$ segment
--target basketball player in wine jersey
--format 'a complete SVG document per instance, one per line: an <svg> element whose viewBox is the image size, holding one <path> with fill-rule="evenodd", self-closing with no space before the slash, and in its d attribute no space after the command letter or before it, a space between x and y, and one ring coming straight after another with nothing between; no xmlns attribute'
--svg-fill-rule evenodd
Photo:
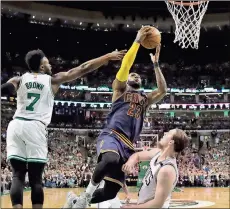
<svg viewBox="0 0 230 209"><path fill-rule="evenodd" d="M127 53L122 61L121 67L118 72L112 86L113 86L112 108L110 113L108 114L106 127L102 131L97 140L97 146L98 162L91 180L87 188L85 193L78 197L72 193L68 193L66 203L63 208L86 208L89 203L98 203L115 198L121 187L123 187L125 180L125 175L122 171L122 166L134 152L133 142L138 138L141 132L146 111L148 106L161 100L165 95L167 91L167 88L165 80L158 63L160 52L160 46L157 47L155 56L151 55L157 83L157 89L147 94L141 89L141 77L136 73L129 73L130 69L133 64L141 42L151 33L151 27L145 26L138 31L135 41ZM104 178L105 184L103 188L97 189L98 185Z"/></svg>
<svg viewBox="0 0 230 209"><path fill-rule="evenodd" d="M42 186L42 175L47 159L48 148L47 145L47 132L46 127L50 124L54 102L54 96L62 83L69 82L97 69L104 64L111 60L121 60L126 52L124 51L117 52L116 51L86 62L81 65L66 72L61 72L51 77L51 66L44 53L40 50L35 50L27 53L25 58L27 65L31 72L26 73L19 77L13 77L6 83L1 86L1 91L2 95L12 95L16 90L17 94L17 109L12 121L9 123L7 131L7 158L11 163L13 175L12 185L10 191L10 195L13 207L16 208L22 208L23 202L23 192L25 177L28 167L28 173L31 190L31 197L33 208L42 208L44 197Z"/></svg>
<svg viewBox="0 0 230 209"><path fill-rule="evenodd" d="M158 148L153 149L149 151L144 151L138 152L132 155L129 159L125 165L124 163L122 170L126 173L131 173L137 163L141 161L150 161L150 165L143 179L142 185L139 192L137 205L131 205L123 206L123 208L169 208L170 198L171 200L171 194L177 182L178 178L178 170L176 160L176 156L187 147L189 141L188 137L185 132L179 129L173 129L168 132L158 143Z"/></svg>

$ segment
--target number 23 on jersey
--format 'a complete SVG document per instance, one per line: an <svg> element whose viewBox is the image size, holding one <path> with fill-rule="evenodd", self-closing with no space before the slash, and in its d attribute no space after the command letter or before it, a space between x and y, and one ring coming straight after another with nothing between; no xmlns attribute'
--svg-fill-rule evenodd
<svg viewBox="0 0 230 209"><path fill-rule="evenodd" d="M130 103L128 113L127 111L127 115L132 116L130 117L135 117L136 119L140 118L140 116L143 110L142 106L138 104L134 103Z"/></svg>

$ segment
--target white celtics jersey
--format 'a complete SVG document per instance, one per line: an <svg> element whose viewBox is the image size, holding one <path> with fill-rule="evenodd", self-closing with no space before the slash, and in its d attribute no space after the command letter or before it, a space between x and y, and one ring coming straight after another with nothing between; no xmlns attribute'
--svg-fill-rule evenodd
<svg viewBox="0 0 230 209"><path fill-rule="evenodd" d="M157 182L157 176L160 169L162 167L166 165L171 165L175 168L176 174L176 180L174 183L174 188L177 182L178 176L178 171L177 167L176 160L175 158L169 158L165 160L160 162L161 163L156 163L158 158L161 154L160 152L155 155L150 162L150 164L149 168L146 173L144 178L143 179L142 186L140 189L138 197L138 204L141 204L151 200L154 199L155 195L156 188ZM169 204L171 199L171 191L169 196L167 198L162 208L169 208Z"/></svg>
<svg viewBox="0 0 230 209"><path fill-rule="evenodd" d="M33 73L25 73L25 74L21 76L21 80L19 88L17 92L17 109L13 118L17 117L26 119L31 120L36 120L40 121L46 125L47 126L48 126L51 120L54 102L54 97L51 86L51 76L45 74Z"/></svg>

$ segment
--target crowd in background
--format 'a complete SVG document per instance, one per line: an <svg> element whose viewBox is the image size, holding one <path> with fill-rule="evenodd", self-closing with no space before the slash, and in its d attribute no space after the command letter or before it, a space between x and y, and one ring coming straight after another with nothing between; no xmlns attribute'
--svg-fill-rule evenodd
<svg viewBox="0 0 230 209"><path fill-rule="evenodd" d="M170 129L176 128L180 128L184 130L208 130L225 129L229 129L230 119L229 115L224 115L224 112L201 113L199 116L195 116L195 113L187 113L189 112L181 113L175 113L174 115L170 115L168 111L168 113L155 113L147 116L143 125L144 129L158 130L162 130L166 131ZM100 129L104 127L106 123L106 118L109 108L106 112L100 111L90 111L81 107L63 105L59 105L59 104L54 106L53 114L51 123L49 127L68 128L72 128L85 129L85 128L92 129ZM1 112L4 116L2 119L2 134L4 134L4 130L10 121L15 110L15 106L11 106L3 104Z"/></svg>
<svg viewBox="0 0 230 209"><path fill-rule="evenodd" d="M28 15L20 19L15 13L13 18L3 14L3 39L9 40L2 43L2 56L1 83L5 83L11 76L19 76L27 71L24 59L25 55L29 50L39 48L43 50L49 59L52 66L53 74L73 68L88 60L102 55L116 49L128 49L135 37L137 31L129 32L122 31L108 32L100 32L92 31L89 26L85 31L74 30L62 27L51 27L47 25L32 24L28 23ZM58 104L54 106L52 121L49 127L59 129L49 131L48 138L48 162L43 175L43 187L50 188L86 187L91 177L97 161L96 154L95 139L99 132L86 135L76 134L73 129L101 129L105 124L106 112L98 111L90 111L85 107L64 104ZM173 128L180 128L186 130L194 130L191 135L195 142L185 151L184 156L180 155L178 161L180 174L177 186L229 186L229 153L230 141L229 132L207 136L199 136L195 130L213 130L229 129L230 120L229 113L225 114L220 110L218 114L201 114L195 117L194 112L187 111L185 115L176 113L171 115L167 113L149 115L144 122L143 131L152 130L161 137L163 133ZM204 88L226 89L230 88L230 64L228 54L229 44L227 47L229 30L218 30L202 36L206 39L201 41L199 50L187 52L181 50L173 44L172 37L173 33L161 33L164 43L161 50L160 67L166 79L168 88L205 90ZM120 67L120 62L111 62L106 65L84 77L63 85L56 96L55 100L86 102L111 102L111 93L105 94L99 94L84 90L76 90L76 86L87 86L92 88L105 87L111 88L113 80ZM6 160L6 129L15 110L15 106L3 100L1 112L2 113L1 124L1 192L9 190L11 186L12 174L9 164ZM148 56L149 52L141 47L131 71L139 73L142 79L142 86L146 89L156 88L156 80L152 64ZM199 102L195 95L181 95L173 94L174 98L173 102L170 94L165 96L160 103L191 104L199 103L203 104L229 102L229 94L227 102L222 93L210 95L199 95ZM138 141L146 141L148 145L152 147L156 145L156 139L152 140L151 137L145 138L140 137ZM138 166L129 178L138 176ZM26 178L25 188L29 187L28 174ZM140 148L140 144L136 143L133 147ZM213 40L213 36L218 40L218 45ZM91 37L96 37L97 41Z"/></svg>
<svg viewBox="0 0 230 209"><path fill-rule="evenodd" d="M210 146L205 146L204 150L200 154L193 152L192 148L187 149L184 156L180 156L178 161L179 163L179 177L178 186L192 186L219 187L230 186L229 160L229 153L230 139L229 132L222 136L221 142L217 140Z"/></svg>
<svg viewBox="0 0 230 209"><path fill-rule="evenodd" d="M229 73L230 62L216 63L211 63L207 65L191 65L187 66L181 60L181 62L174 64L161 63L160 66L165 78L167 81L167 88L177 88L182 89L191 88L202 89L206 88L211 87L219 89L226 88L230 88L230 84ZM120 66L120 63L112 64L102 67L102 70L95 71L89 75L71 82L67 83L64 85L66 89L70 89L73 87L81 85L84 86L88 86L93 88L102 87L107 87L111 88L113 80ZM153 68L152 64L144 64L140 63L133 65L132 71L140 74L142 79L142 87L146 89L151 89L156 87L156 79L154 74L148 72L152 70ZM21 75L28 70L24 67L20 67L14 66L18 64L15 60L23 58L18 53L17 55L7 52L4 57L8 63L13 69L9 71L3 68L2 72L1 81L5 82L12 76ZM55 57L51 58L52 65L54 63L53 73L65 70L75 66L77 62L70 61L64 60L60 57ZM60 91L57 96L58 99L68 99L79 100L85 98L85 92L67 91ZM90 101L107 101L107 98L102 97L98 97L95 95L90 98ZM213 100L218 101L218 97ZM65 63L69 63L70 64L65 66ZM109 102L112 100L108 98Z"/></svg>
<svg viewBox="0 0 230 209"><path fill-rule="evenodd" d="M96 154L96 144L95 137L76 135L73 131L63 130L51 130L49 133L49 152L48 156L49 160L45 169L43 176L43 187L50 188L86 187L90 180L97 161ZM230 181L228 169L229 165L230 132L226 132L226 133L215 135L215 137L208 137L208 142L206 138L206 143L202 143L202 146L196 143L191 143L189 147L184 154L179 156L178 160L180 176L177 186L218 186L222 187L230 185ZM6 142L2 141L1 149L2 191L10 188L12 177L9 165L6 161ZM137 178L138 174L138 168L128 177L129 182L131 178ZM28 176L26 176L26 181L25 188L29 187ZM149 144L152 147L156 146L156 141ZM151 137L145 138L151 142ZM134 147L138 147L136 143ZM143 141L146 139L139 139Z"/></svg>
<svg viewBox="0 0 230 209"><path fill-rule="evenodd" d="M82 91L74 90L60 89L55 97L56 99L57 100L62 101L66 101L83 102L81 101L89 102L93 102L110 103L112 100L112 93L105 93L101 94L95 93L91 93L91 91L81 90ZM170 95L167 95L158 103L163 104L167 103L182 104L197 104L195 103L203 104L222 103L227 101L224 101L224 95L222 94L216 94L214 95L200 95L199 100L199 102L196 101L195 95L175 95L173 103L170 99Z"/></svg>

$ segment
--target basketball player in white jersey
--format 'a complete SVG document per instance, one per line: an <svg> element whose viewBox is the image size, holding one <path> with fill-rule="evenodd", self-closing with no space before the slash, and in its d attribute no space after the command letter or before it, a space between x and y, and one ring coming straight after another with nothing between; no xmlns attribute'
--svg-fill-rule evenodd
<svg viewBox="0 0 230 209"><path fill-rule="evenodd" d="M22 208L23 202L23 191L25 179L25 175L28 169L29 180L31 188L31 197L33 208L42 208L44 199L44 195L42 187L42 175L47 159L48 148L47 143L47 132L46 127L50 124L54 101L54 96L62 83L69 82L97 69L111 60L121 60L126 52L124 51L116 51L86 62L81 65L66 72L60 72L51 77L51 66L44 53L40 50L34 50L29 52L28 52L25 58L27 66L31 72L25 74L19 77L13 77L6 83L1 86L1 93L7 95L12 95L13 92L17 91L17 109L12 121L9 123L7 131L7 160L9 160L11 164L13 174L13 178L10 193L12 204L14 208Z"/></svg>
<svg viewBox="0 0 230 209"><path fill-rule="evenodd" d="M157 148L147 151L138 152L132 155L129 159L126 164L123 165L123 171L127 173L131 172L136 164L141 161L150 161L150 165L143 179L142 185L139 192L138 197L137 205L131 205L123 206L123 208L169 208L170 198L171 200L171 194L177 182L178 178L178 170L176 160L176 156L187 147L189 140L185 132L179 129L173 129L168 132L160 141Z"/></svg>

